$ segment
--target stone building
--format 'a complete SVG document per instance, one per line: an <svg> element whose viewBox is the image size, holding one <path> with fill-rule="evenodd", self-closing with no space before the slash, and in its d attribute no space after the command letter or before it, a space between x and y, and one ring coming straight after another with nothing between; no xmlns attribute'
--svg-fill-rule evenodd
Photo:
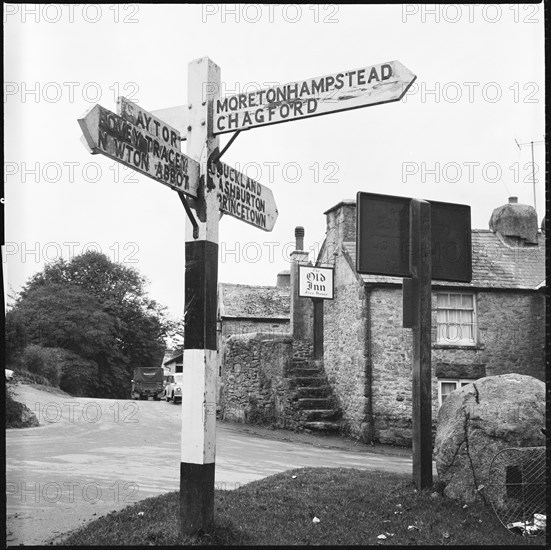
<svg viewBox="0 0 551 550"><path fill-rule="evenodd" d="M226 361L226 345L229 337L233 336L237 337L259 333L269 338L288 334L290 329L290 274L286 271L278 273L276 286L258 286L238 284L218 283L217 342L219 360L218 385L219 396L218 403L218 409L222 406L224 395L222 391L224 381L223 372ZM244 357L245 363L248 358Z"/></svg>
<svg viewBox="0 0 551 550"><path fill-rule="evenodd" d="M443 399L453 390L484 376L512 373L525 374L544 380L544 332L545 238L538 230L535 209L518 203L513 196L509 203L496 209L490 219L490 230L472 230L473 277L470 283L432 281L432 360L433 422ZM356 273L356 201L346 200L326 211L327 233L317 260L334 263L335 297L323 303L323 357L324 369L342 414L343 427L352 435L366 441L409 445L411 441L411 357L412 345L411 330L402 328L402 278Z"/></svg>
<svg viewBox="0 0 551 550"><path fill-rule="evenodd" d="M315 264L334 267L334 300L315 301L298 296L298 265L307 262L302 228L296 229L296 250L290 257L290 322L287 335L264 332L265 325L234 311L233 315L224 309L231 301L231 284L220 299L220 319L224 318L229 329L231 316L244 327L243 331L226 332L220 327L222 417L249 422L264 421L280 427L342 432L367 443L372 441L404 445L411 445L411 412L412 342L411 331L402 325L402 278L357 274L355 266L356 244L356 201L345 200L326 211L326 236ZM544 377L544 340L545 241L538 229L535 211L511 198L509 203L495 210L490 221L490 230L472 230L473 277L470 283L432 281L432 364L433 422L441 402L451 391L481 377L509 373L527 374L540 379ZM245 300L256 304L256 287L248 287Z"/></svg>

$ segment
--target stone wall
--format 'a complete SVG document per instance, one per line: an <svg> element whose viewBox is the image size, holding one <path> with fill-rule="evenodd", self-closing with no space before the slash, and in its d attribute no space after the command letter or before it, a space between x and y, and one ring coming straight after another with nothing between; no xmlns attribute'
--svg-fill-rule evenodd
<svg viewBox="0 0 551 550"><path fill-rule="evenodd" d="M438 411L438 378L471 378L510 373L526 374L544 380L544 303L542 294L525 292L477 291L478 344L472 347L462 346L445 346L436 344L436 289L434 286L432 302L432 365L433 429ZM404 445L411 445L411 366L412 330L402 328L402 293L400 287L378 287L371 291L370 308L371 324L372 400L374 423L374 438L380 442Z"/></svg>
<svg viewBox="0 0 551 550"><path fill-rule="evenodd" d="M336 257L334 300L324 300L324 365L326 374L339 408L342 412L343 425L344 431L355 437L366 439L370 428L368 424L369 376L366 349L367 345L366 338L366 302L363 288L348 265L345 258L341 254Z"/></svg>
<svg viewBox="0 0 551 550"><path fill-rule="evenodd" d="M412 345L411 330L402 328L402 294L401 287L376 287L369 290L370 303L369 310L371 325L370 340L371 344L373 436L376 441L407 446L411 441L411 409Z"/></svg>
<svg viewBox="0 0 551 550"><path fill-rule="evenodd" d="M495 291L497 292L479 292L477 302L480 340L484 347L480 354L480 363L486 363L486 376L514 373L533 376L545 382L545 305L543 293L525 292Z"/></svg>
<svg viewBox="0 0 551 550"><path fill-rule="evenodd" d="M290 326L290 320L274 320L242 319L222 318L220 325L220 330L218 333L218 341L217 345L218 349L219 367L217 382L217 411L223 408L224 395L223 391L226 350L227 340L229 336L234 335L241 336L259 332L265 334L266 338L282 337L289 334Z"/></svg>
<svg viewBox="0 0 551 550"><path fill-rule="evenodd" d="M222 402L221 413L223 419L255 424L269 424L276 427L293 429L297 426L293 416L293 408L291 404L291 389L288 375L292 367L293 351L293 342L291 337L272 338L269 334L254 333L230 336L226 343L225 366L222 378Z"/></svg>

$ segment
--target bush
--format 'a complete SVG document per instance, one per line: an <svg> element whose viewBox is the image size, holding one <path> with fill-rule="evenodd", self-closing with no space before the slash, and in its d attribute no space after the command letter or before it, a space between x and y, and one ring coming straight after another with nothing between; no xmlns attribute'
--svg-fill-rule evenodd
<svg viewBox="0 0 551 550"><path fill-rule="evenodd" d="M45 386L52 386L52 383L48 379L43 376L39 374L33 373L18 367L14 374L18 383L29 384L39 384Z"/></svg>
<svg viewBox="0 0 551 550"><path fill-rule="evenodd" d="M47 348L34 344L29 344L23 351L19 357L17 362L21 370L25 370L44 377L54 386L59 386L61 375L61 362L63 349L57 348Z"/></svg>
<svg viewBox="0 0 551 550"><path fill-rule="evenodd" d="M22 376L28 382L55 386L75 396L91 396L97 388L98 372L98 366L95 361L83 358L79 355L68 350L60 348L49 348L34 344L27 346L17 359L14 366L18 375Z"/></svg>

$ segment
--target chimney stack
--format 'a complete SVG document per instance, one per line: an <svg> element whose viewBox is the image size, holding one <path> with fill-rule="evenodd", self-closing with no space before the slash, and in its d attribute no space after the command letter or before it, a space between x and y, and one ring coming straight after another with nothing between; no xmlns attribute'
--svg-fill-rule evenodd
<svg viewBox="0 0 551 550"><path fill-rule="evenodd" d="M290 272L288 271L282 271L277 274L277 278L276 287L282 289L289 289L290 287Z"/></svg>
<svg viewBox="0 0 551 550"><path fill-rule="evenodd" d="M500 235L506 243L512 246L538 245L538 239L537 235L538 231L537 216L535 209L531 205L518 204L518 197L513 197L508 198L508 203L496 208L493 212L489 221L489 228L494 232Z"/></svg>
<svg viewBox="0 0 551 550"><path fill-rule="evenodd" d="M291 318L291 332L295 340L313 340L313 304L310 298L299 297L299 265L308 265L308 252L304 251L304 228L299 226L295 228L295 242L296 250L290 254L290 272L291 294L290 314Z"/></svg>

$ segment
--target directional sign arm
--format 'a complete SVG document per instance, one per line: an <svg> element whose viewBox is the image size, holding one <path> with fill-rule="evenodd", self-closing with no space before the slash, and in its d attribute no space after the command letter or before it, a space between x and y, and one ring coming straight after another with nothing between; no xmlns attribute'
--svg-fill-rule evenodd
<svg viewBox="0 0 551 550"><path fill-rule="evenodd" d="M381 104L400 100L415 80L416 76L397 60L333 74L290 83L245 94L227 96L216 101L214 117L214 134L221 134L250 128L263 126Z"/></svg>
<svg viewBox="0 0 551 550"><path fill-rule="evenodd" d="M96 104L91 108L78 120L87 146L94 153L100 153L134 170L178 191L183 192L194 198L197 197L197 189L199 182L199 163L181 152L180 147L175 135L169 131L154 134L147 131L146 123L141 119L135 119L143 122L136 124ZM167 138L163 139L164 134Z"/></svg>

